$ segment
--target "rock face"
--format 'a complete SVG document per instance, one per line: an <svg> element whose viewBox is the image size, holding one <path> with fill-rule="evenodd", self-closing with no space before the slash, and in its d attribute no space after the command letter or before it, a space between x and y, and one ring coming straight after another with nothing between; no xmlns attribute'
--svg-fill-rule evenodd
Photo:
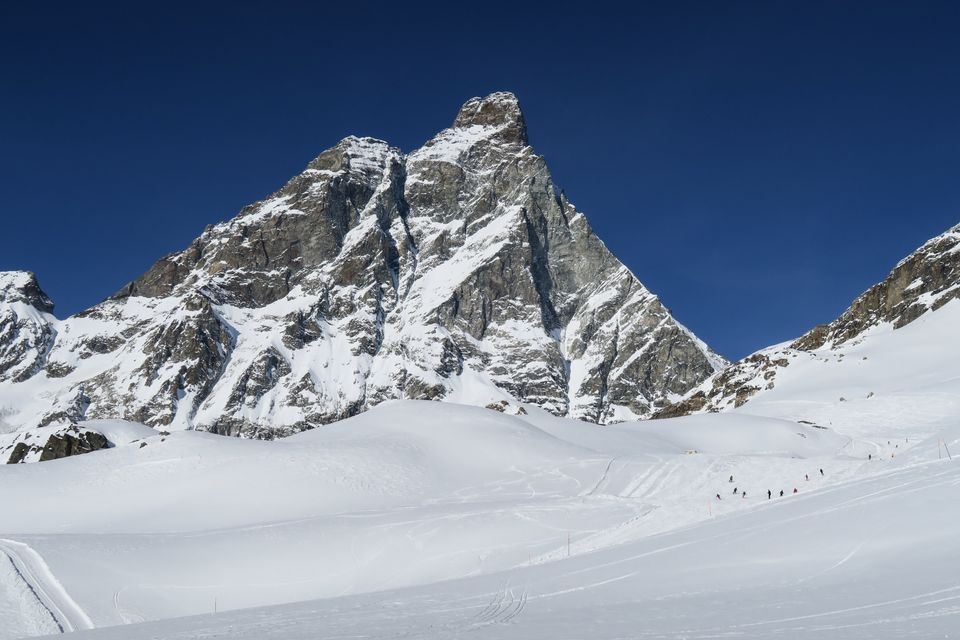
<svg viewBox="0 0 960 640"><path fill-rule="evenodd" d="M80 427L76 425L71 425L48 434L41 434L37 431L21 433L11 444L0 451L0 457L7 455L7 464L20 464L28 462L40 462L78 455L110 447L110 444L105 436L97 431Z"/></svg>
<svg viewBox="0 0 960 640"><path fill-rule="evenodd" d="M838 318L829 324L816 327L793 343L794 349L811 350L828 345L838 345L855 338L868 329L881 323L890 323L896 328L903 327L927 312L938 309L951 300L960 297L960 224L930 240L896 266L885 280L867 290Z"/></svg>
<svg viewBox="0 0 960 640"><path fill-rule="evenodd" d="M645 416L696 386L726 363L683 327L593 233L587 221L554 186L545 162L529 147L525 119L513 94L497 93L466 102L450 126L409 156L376 139L350 137L324 152L272 196L245 208L230 221L208 227L185 251L168 255L110 299L77 316L52 325L50 336L35 339L37 358L0 389L8 425L27 427L83 418L118 417L160 426L205 429L226 434L266 438L335 421L392 398L430 398L480 405L534 403L555 414L604 423ZM43 390L42 402L13 400Z"/></svg>
<svg viewBox="0 0 960 640"><path fill-rule="evenodd" d="M928 312L935 311L953 299L960 298L960 224L929 241L897 265L885 279L859 296L844 313L831 323L818 326L791 343L765 349L733 364L690 392L680 401L656 411L652 417L659 418L674 417L704 411L718 411L741 406L757 394L775 387L778 374L797 356L821 350L830 351L861 338L873 328L886 324L897 330Z"/></svg>
<svg viewBox="0 0 960 640"><path fill-rule="evenodd" d="M42 369L55 338L53 304L40 288L34 274L26 272L0 272L0 383L13 383L25 381Z"/></svg>

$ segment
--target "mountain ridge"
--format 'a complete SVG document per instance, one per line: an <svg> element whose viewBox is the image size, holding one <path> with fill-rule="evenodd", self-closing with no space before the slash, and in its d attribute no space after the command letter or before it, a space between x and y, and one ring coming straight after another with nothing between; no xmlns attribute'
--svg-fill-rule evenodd
<svg viewBox="0 0 960 640"><path fill-rule="evenodd" d="M870 332L885 327L895 331L908 325L928 313L937 311L952 300L960 298L960 223L929 240L898 262L885 278L858 296L844 312L833 321L818 325L796 339L762 349L731 364L688 393L682 400L654 412L653 418L668 418L696 413L721 411L742 406L776 387L778 379L798 355L836 352L869 336Z"/></svg>
<svg viewBox="0 0 960 640"><path fill-rule="evenodd" d="M42 372L0 386L0 403L8 425L21 428L86 418L123 418L159 427L198 428L233 435L272 437L341 419L393 398L444 399L517 412L527 402L554 413L603 424L637 418L677 398L725 363L680 323L598 239L583 216L554 185L545 161L528 145L526 121L514 94L500 92L465 102L451 126L408 155L376 138L349 136L319 155L273 194L242 209L233 219L207 227L186 249L166 255L106 301L65 320L48 320L52 338L41 357Z"/></svg>

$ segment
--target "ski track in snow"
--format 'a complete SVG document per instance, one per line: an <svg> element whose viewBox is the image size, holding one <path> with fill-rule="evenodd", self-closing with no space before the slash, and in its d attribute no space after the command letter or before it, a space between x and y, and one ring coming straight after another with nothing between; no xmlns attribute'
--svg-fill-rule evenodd
<svg viewBox="0 0 960 640"><path fill-rule="evenodd" d="M25 582L54 619L62 632L91 629L95 626L89 617L59 582L41 556L27 544L10 539L0 538L0 550L8 556L20 578Z"/></svg>
<svg viewBox="0 0 960 640"><path fill-rule="evenodd" d="M611 468L617 458L615 456L609 460L606 467L594 486L583 495L589 496L594 495L608 479Z"/></svg>

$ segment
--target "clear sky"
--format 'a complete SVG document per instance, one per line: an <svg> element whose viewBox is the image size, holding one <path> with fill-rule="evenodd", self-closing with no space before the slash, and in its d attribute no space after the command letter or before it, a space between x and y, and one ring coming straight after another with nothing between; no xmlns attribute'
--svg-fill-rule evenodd
<svg viewBox="0 0 960 640"><path fill-rule="evenodd" d="M960 221L960 21L955 3L881 2L522 3L284 2L174 3L0 3L0 270L33 269L63 317L94 304L146 269L159 256L184 247L209 223L229 219L244 205L272 192L324 149L350 134L378 136L409 152L451 122L460 104L471 96L510 89L522 100L533 147L547 159L556 182L587 216L602 239L690 328L727 357L739 357L828 321L923 241Z"/></svg>

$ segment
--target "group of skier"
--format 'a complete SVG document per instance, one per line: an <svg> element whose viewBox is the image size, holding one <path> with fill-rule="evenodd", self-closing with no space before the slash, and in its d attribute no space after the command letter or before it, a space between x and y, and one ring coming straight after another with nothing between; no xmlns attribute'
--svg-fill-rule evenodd
<svg viewBox="0 0 960 640"><path fill-rule="evenodd" d="M868 461L872 461L874 457L872 453L868 455ZM895 452L891 451L890 456L891 459L895 458ZM899 449L899 444L894 444L894 449ZM905 438L905 444L909 444L909 438ZM887 440L887 446L892 444L890 440Z"/></svg>
<svg viewBox="0 0 960 640"><path fill-rule="evenodd" d="M740 495L742 500L747 497L747 491L740 491L736 485L733 489L733 495ZM767 494L768 500L773 498L773 490L768 489ZM779 497L782 497L786 494L782 488L779 492ZM732 474L727 482L734 483L734 476ZM824 470L820 467L819 472L821 476L825 476ZM716 496L717 500L722 500L721 494L717 492ZM798 494L798 489L794 486L792 493L794 494ZM805 480L809 482L809 474L805 474Z"/></svg>
<svg viewBox="0 0 960 640"><path fill-rule="evenodd" d="M733 495L738 495L744 500L747 496L747 491L739 491L739 487L735 486L733 489ZM768 489L767 494L768 500L774 498L774 492ZM893 445L895 449L899 449L899 444L895 444L888 440L886 445ZM868 461L872 461L875 457L871 452L868 456ZM818 472L822 477L826 475L824 471L821 467ZM779 497L783 497L785 495L785 491L781 489L779 492ZM729 478L728 483L734 483L734 477L732 474ZM721 494L717 492L716 499L718 500L722 500ZM792 493L797 495L798 489L794 486ZM805 474L805 480L808 481L810 480L809 474ZM909 438L905 439L905 443L909 443ZM891 451L891 459L895 456Z"/></svg>

